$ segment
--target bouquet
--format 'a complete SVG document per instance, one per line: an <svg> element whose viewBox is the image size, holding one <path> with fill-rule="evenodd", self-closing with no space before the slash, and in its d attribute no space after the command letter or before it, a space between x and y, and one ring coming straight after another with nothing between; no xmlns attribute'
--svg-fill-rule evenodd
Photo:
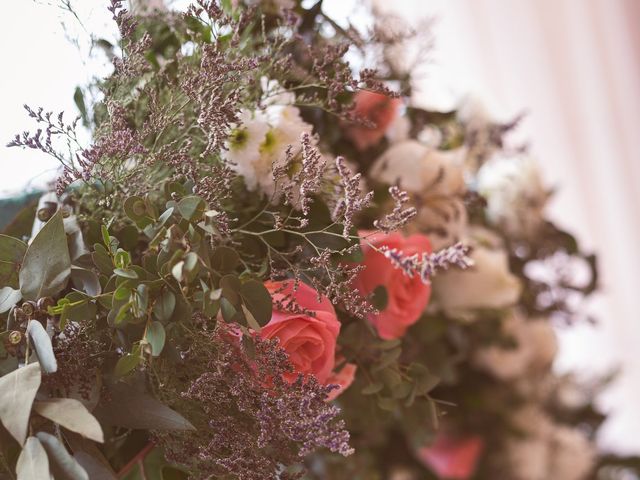
<svg viewBox="0 0 640 480"><path fill-rule="evenodd" d="M607 478L636 469L638 460L599 455L592 440L604 416L591 405L598 382L586 385L550 371L557 347L552 325L580 321L579 301L598 287L595 256L581 252L575 239L545 218L544 207L549 195L527 150L506 140L519 121L499 124L470 102L451 112L428 111L411 102L415 62L406 56L408 42L429 42L423 30L406 27L397 18L379 17L366 33L328 17L319 2L284 0L198 0L181 14L154 9L129 12L116 0L108 7L121 36L118 46L106 43L114 74L83 90L100 100L89 104L80 88L75 95L81 117L69 123L65 115L26 106L38 129L15 136L11 146L37 149L58 159L63 170L53 189L0 236L0 311L6 326L0 336L0 478L39 479L426 479L566 479ZM93 144L82 145L76 133L79 121L93 130Z"/></svg>

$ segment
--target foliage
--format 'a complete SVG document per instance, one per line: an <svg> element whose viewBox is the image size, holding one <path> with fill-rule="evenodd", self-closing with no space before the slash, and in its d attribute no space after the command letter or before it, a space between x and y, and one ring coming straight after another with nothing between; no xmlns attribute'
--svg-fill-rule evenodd
<svg viewBox="0 0 640 480"><path fill-rule="evenodd" d="M419 33L405 28L402 34L386 31L382 22L369 33L342 27L323 12L322 3L290 1L239 2L199 0L183 13L131 14L116 0L109 7L122 40L112 48L114 73L89 88L99 91L103 100L89 106L80 88L73 94L84 124L92 126L94 141L88 146L79 145L76 120L67 124L64 115L25 107L40 129L17 135L9 145L41 150L62 162L55 199L37 210L33 239L0 235L0 313L7 329L0 333L0 467L23 478L115 478L119 469L123 478L391 478L397 470L425 479L434 474L417 453L444 432L483 435L486 452L499 452L520 434L510 412L533 402L560 425L585 427L592 437L603 418L588 401L573 409L556 400L566 382L553 376L546 365L526 374L524 385L493 376L477 362L478 353L490 348L518 350L522 345L505 330L512 314L577 319L569 294L585 297L597 289L596 257L582 253L574 237L543 220L533 236L522 237L489 217L486 197L464 181L458 191L447 183L458 169L474 179L494 155L507 152L506 134L517 125L466 118L458 112L431 112L409 105L402 118L409 123L404 141L432 155L462 151L462 165L424 161L425 172L397 170L392 182L376 176L375 159L393 147L390 132L377 132L386 109L409 97L413 79L393 62L393 50ZM355 286L366 267L362 247L370 248L403 273L402 281L432 285L436 298L440 274L475 274L470 246L508 259L507 271L519 288L514 302L464 311L442 308L443 298L435 299L402 338L381 339L370 318L395 307L397 286L381 279L369 295ZM279 314L312 319L322 316L290 298L276 302L264 282L284 279L314 287L318 302L330 302L340 322L334 372L356 371L352 386L345 389L296 370L297 357L275 340L262 339L261 330ZM438 251L409 255L397 248L375 247L372 237L396 231L424 233L434 243L458 236ZM561 256L563 261L586 260L590 278L584 286L556 274L551 281L530 275L531 266ZM499 458L487 454L480 462L475 478L520 478ZM385 99L370 117L356 114L362 94ZM365 66L358 71L346 60L348 51L360 57ZM354 131L376 135L362 150ZM430 180L415 191L402 184ZM368 68L372 50L381 69ZM473 237L476 230L490 232L489 239Z"/></svg>

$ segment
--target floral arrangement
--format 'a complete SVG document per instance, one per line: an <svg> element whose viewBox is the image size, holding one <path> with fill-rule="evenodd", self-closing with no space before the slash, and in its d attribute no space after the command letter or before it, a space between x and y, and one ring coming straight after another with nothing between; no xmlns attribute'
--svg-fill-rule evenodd
<svg viewBox="0 0 640 480"><path fill-rule="evenodd" d="M600 384L584 385L550 371L557 347L552 325L580 321L579 302L598 288L595 257L581 252L575 239L545 218L544 207L550 195L526 149L508 144L507 135L518 123L497 124L471 103L449 113L423 110L411 102L412 69L399 60L398 52L424 34L381 16L367 33L341 26L323 12L322 2L199 0L181 14L158 10L133 14L114 0L109 7L120 33L120 45L109 45L114 74L87 89L100 94L97 103L86 106L80 89L76 96L81 118L68 124L65 115L25 107L39 128L16 136L9 145L40 150L59 159L63 171L54 188L30 212L34 225L14 222L0 239L0 311L6 326L0 337L0 478L33 479L426 479L558 479L615 478L637 468L637 461L598 454L592 439L604 417L590 403ZM82 146L75 131L79 120L93 129L93 145Z"/></svg>

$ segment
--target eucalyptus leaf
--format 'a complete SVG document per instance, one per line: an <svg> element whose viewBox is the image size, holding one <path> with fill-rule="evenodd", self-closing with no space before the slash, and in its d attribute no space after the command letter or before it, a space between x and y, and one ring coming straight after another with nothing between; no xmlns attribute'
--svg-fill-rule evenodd
<svg viewBox="0 0 640 480"><path fill-rule="evenodd" d="M225 246L221 246L216 248L212 256L211 264L214 270L220 273L229 273L234 271L239 262L239 254L233 249Z"/></svg>
<svg viewBox="0 0 640 480"><path fill-rule="evenodd" d="M100 450L95 443L71 432L65 431L64 437L73 453L74 457L78 462L87 472L92 480L117 480L117 476L109 462Z"/></svg>
<svg viewBox="0 0 640 480"><path fill-rule="evenodd" d="M84 268L72 267L70 275L72 283L76 289L81 291L92 297L98 296L102 291L98 276L92 271Z"/></svg>
<svg viewBox="0 0 640 480"><path fill-rule="evenodd" d="M234 275L228 274L223 277L220 281L220 287L222 290L222 296L228 300L232 304L238 306L241 298L240 296L240 292L242 285L238 277Z"/></svg>
<svg viewBox="0 0 640 480"><path fill-rule="evenodd" d="M9 433L17 440L20 445L24 443L27 433L29 419L33 402L41 382L41 371L39 363L32 363L22 368L19 368L7 374L0 378L0 420Z"/></svg>
<svg viewBox="0 0 640 480"><path fill-rule="evenodd" d="M76 460L88 474L91 480L117 480L115 473L88 453L83 451L73 453Z"/></svg>
<svg viewBox="0 0 640 480"><path fill-rule="evenodd" d="M94 413L103 422L110 425L133 429L176 430L195 430L192 424L181 415L148 394L139 391L124 382L114 383L109 388L109 400L98 406Z"/></svg>
<svg viewBox="0 0 640 480"><path fill-rule="evenodd" d="M145 338L150 345L151 346L152 356L156 357L159 356L162 351L163 350L166 338L166 333L164 327L159 321L154 321L149 324L146 331Z"/></svg>
<svg viewBox="0 0 640 480"><path fill-rule="evenodd" d="M77 461L67 450L57 437L45 432L38 432L36 436L43 446L48 455L53 472L56 480L90 480L89 476L82 466Z"/></svg>
<svg viewBox="0 0 640 480"><path fill-rule="evenodd" d="M242 305L242 310L244 314L248 326L254 330L254 331L259 332L261 331L261 326L257 321L252 314L245 305Z"/></svg>
<svg viewBox="0 0 640 480"><path fill-rule="evenodd" d="M141 359L140 356L140 346L136 345L131 353L127 353L118 360L114 369L114 376L119 377L124 376L136 368L139 364Z"/></svg>
<svg viewBox="0 0 640 480"><path fill-rule="evenodd" d="M21 300L22 296L21 290L16 290L10 287L4 287L0 289L0 313L3 313L9 310Z"/></svg>
<svg viewBox="0 0 640 480"><path fill-rule="evenodd" d="M50 480L49 463L46 452L38 438L32 436L27 439L17 462L16 467L17 480Z"/></svg>
<svg viewBox="0 0 640 480"><path fill-rule="evenodd" d="M28 246L21 240L5 235L0 234L0 286L7 286L15 289L19 288L19 284L18 273Z"/></svg>
<svg viewBox="0 0 640 480"><path fill-rule="evenodd" d="M133 270L131 269L117 268L113 270L115 271L114 272L117 276L129 279L138 279L138 274Z"/></svg>
<svg viewBox="0 0 640 480"><path fill-rule="evenodd" d="M204 213L206 205L203 199L197 196L188 196L183 198L178 202L177 207L179 212L185 219L190 221L200 219Z"/></svg>
<svg viewBox="0 0 640 480"><path fill-rule="evenodd" d="M94 246L94 252L90 253L94 264L98 269L102 273L106 275L111 275L113 272L113 262L106 249L103 245L97 243Z"/></svg>
<svg viewBox="0 0 640 480"><path fill-rule="evenodd" d="M175 295L171 290L165 290L161 295L154 304L153 309L153 313L158 320L162 322L167 322L171 317L175 309L176 304L176 300Z"/></svg>
<svg viewBox="0 0 640 480"><path fill-rule="evenodd" d="M46 373L55 373L57 370L57 362L53 350L51 339L42 325L38 320L30 320L27 329L27 333L30 337L42 369Z"/></svg>
<svg viewBox="0 0 640 480"><path fill-rule="evenodd" d="M104 437L101 426L95 418L80 401L69 398L54 398L41 401L34 402L34 410L40 415L56 423L69 430L77 433L89 439L100 443L104 443Z"/></svg>
<svg viewBox="0 0 640 480"><path fill-rule="evenodd" d="M62 213L59 209L37 234L27 249L19 275L20 290L26 300L35 300L47 296L54 296L64 288L70 273L71 265L63 221Z"/></svg>
<svg viewBox="0 0 640 480"><path fill-rule="evenodd" d="M247 308L251 313L259 325L263 326L267 324L271 318L272 314L272 299L268 291L263 284L263 283L256 280L250 280L241 285L240 292L239 292L242 299Z"/></svg>

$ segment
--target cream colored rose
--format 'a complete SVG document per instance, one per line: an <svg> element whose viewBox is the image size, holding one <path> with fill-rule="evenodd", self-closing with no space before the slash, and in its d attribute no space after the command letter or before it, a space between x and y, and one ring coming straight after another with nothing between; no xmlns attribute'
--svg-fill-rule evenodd
<svg viewBox="0 0 640 480"><path fill-rule="evenodd" d="M494 235L483 229L474 229L465 241L473 247L471 258L475 265L465 270L451 270L437 274L433 279L433 302L443 311L452 316L467 317L471 316L474 311L484 309L499 309L511 307L518 301L521 291L521 285L519 279L509 271L508 259L507 254Z"/></svg>
<svg viewBox="0 0 640 480"><path fill-rule="evenodd" d="M392 185L398 184L401 189L409 192L418 211L418 215L408 226L410 233L418 232L428 234L435 251L459 241L462 237L467 225L467 214L463 199L467 189L465 183L463 166L464 154L461 150L442 151L431 148L415 140L406 140L394 144L375 161L370 173L371 179L377 182Z"/></svg>
<svg viewBox="0 0 640 480"><path fill-rule="evenodd" d="M527 319L514 310L507 318L502 325L503 334L513 340L515 344L512 348L495 345L478 350L474 355L473 362L477 367L504 381L514 380L522 376L533 376L546 373L551 365L557 352L557 340L555 332L547 319Z"/></svg>
<svg viewBox="0 0 640 480"><path fill-rule="evenodd" d="M543 213L549 194L543 183L538 166L534 159L527 157L508 158L496 157L483 165L478 173L477 180L478 192L487 199L487 215L490 222L501 228L510 236L514 238L530 238L538 233L544 218Z"/></svg>
<svg viewBox="0 0 640 480"><path fill-rule="evenodd" d="M576 429L553 423L552 419L545 414L539 406L531 404L516 410L512 417L512 423L518 430L518 436L514 436L506 445L504 458L505 466L509 472L509 478L516 480L547 480L551 479L574 480L582 480L587 479L594 465L595 457L595 447L583 433Z"/></svg>

